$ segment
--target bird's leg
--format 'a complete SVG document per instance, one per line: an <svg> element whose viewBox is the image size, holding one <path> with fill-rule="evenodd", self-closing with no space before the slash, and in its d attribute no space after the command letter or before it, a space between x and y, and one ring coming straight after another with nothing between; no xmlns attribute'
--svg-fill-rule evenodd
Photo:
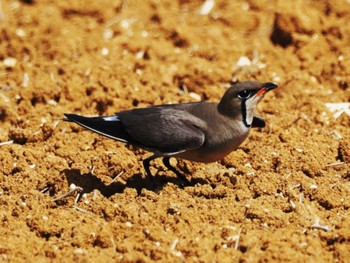
<svg viewBox="0 0 350 263"><path fill-rule="evenodd" d="M152 181L155 185L156 183L154 177L153 177L151 172L150 169L150 162L160 156L157 155L155 154L143 160L143 165L147 175Z"/></svg>
<svg viewBox="0 0 350 263"><path fill-rule="evenodd" d="M163 160L163 163L168 169L176 174L182 181L186 183L186 185L191 185L191 182L181 173L174 167L173 167L170 162L170 158L168 155L167 157L163 157L162 162Z"/></svg>

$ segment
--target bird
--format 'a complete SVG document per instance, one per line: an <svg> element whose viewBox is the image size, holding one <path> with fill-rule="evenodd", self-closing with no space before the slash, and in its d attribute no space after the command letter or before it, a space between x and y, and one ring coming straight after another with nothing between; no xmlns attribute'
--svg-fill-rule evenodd
<svg viewBox="0 0 350 263"><path fill-rule="evenodd" d="M256 109L258 104L267 92L279 87L272 82L261 83L257 81L245 81L234 83L227 89L219 102L193 102L152 106L122 111L110 116L85 117L75 114L65 113L65 121L73 122L91 131L117 141L141 148L154 154L143 160L143 166L148 177L154 180L150 170L150 162L157 158L162 158L164 165L186 183L190 184L189 180L173 166L170 163L170 158L173 157L196 162L207 163L218 161L237 149L248 136L251 128L263 128L266 124L263 118L255 114Z"/></svg>

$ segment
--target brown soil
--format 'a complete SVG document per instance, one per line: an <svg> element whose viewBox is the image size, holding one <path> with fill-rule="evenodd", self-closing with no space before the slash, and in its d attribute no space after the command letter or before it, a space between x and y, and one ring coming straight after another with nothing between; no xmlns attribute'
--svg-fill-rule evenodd
<svg viewBox="0 0 350 263"><path fill-rule="evenodd" d="M218 0L208 15L198 14L205 1L171 0L124 1L100 0L90 1L0 0L0 172L0 261L20 261L133 262L138 261L239 262L350 262L350 117L345 112L336 119L325 103L350 102L350 2L343 0L283 1L254 0L230 1ZM189 102L198 99L217 102L231 81L253 80L278 82L280 88L267 95L259 107L259 112L267 122L267 128L253 130L245 143L221 162L209 164L200 164L184 161L173 162L179 169L188 172L188 178L197 184L193 187L182 187L178 179L157 160L151 166L160 187L156 190L145 176L141 161L150 153L133 149L60 120L65 112L93 115L107 115L125 109L174 102ZM83 188L83 194L76 204L74 195L53 201L69 190L72 184ZM251 65L236 66L241 57L249 58Z"/></svg>

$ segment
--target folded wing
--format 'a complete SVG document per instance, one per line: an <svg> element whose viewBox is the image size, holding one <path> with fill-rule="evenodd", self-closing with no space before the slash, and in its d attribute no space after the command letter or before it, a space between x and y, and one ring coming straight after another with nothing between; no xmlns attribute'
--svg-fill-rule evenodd
<svg viewBox="0 0 350 263"><path fill-rule="evenodd" d="M174 109L166 107L153 107L149 108L137 109L118 113L118 116L123 124L128 134L136 141L142 145L151 148L155 148L159 151L166 153L176 152L198 148L203 145L205 138L205 131L207 128L207 124L202 120L183 110Z"/></svg>
<svg viewBox="0 0 350 263"><path fill-rule="evenodd" d="M174 109L167 107L152 107L125 111L121 112L113 116L89 117L85 117L73 114L65 114L68 121L72 121L80 125L85 128L102 135L125 143L129 143L153 152L171 153L195 149L201 147L205 141L205 131L208 125L204 121L183 110Z"/></svg>

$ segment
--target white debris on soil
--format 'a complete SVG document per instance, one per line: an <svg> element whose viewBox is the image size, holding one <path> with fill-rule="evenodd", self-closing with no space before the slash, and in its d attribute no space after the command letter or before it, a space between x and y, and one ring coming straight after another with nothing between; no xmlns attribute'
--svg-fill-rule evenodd
<svg viewBox="0 0 350 263"><path fill-rule="evenodd" d="M215 0L206 0L201 7L199 11L199 14L202 15L208 15L211 11L215 5Z"/></svg>
<svg viewBox="0 0 350 263"><path fill-rule="evenodd" d="M15 67L17 63L17 59L12 57L8 57L3 60L3 65L7 68L13 68Z"/></svg>
<svg viewBox="0 0 350 263"><path fill-rule="evenodd" d="M328 109L332 112L333 112L333 116L335 120L336 119L342 115L344 113L350 116L350 103L344 102L342 103L327 103L325 104Z"/></svg>

